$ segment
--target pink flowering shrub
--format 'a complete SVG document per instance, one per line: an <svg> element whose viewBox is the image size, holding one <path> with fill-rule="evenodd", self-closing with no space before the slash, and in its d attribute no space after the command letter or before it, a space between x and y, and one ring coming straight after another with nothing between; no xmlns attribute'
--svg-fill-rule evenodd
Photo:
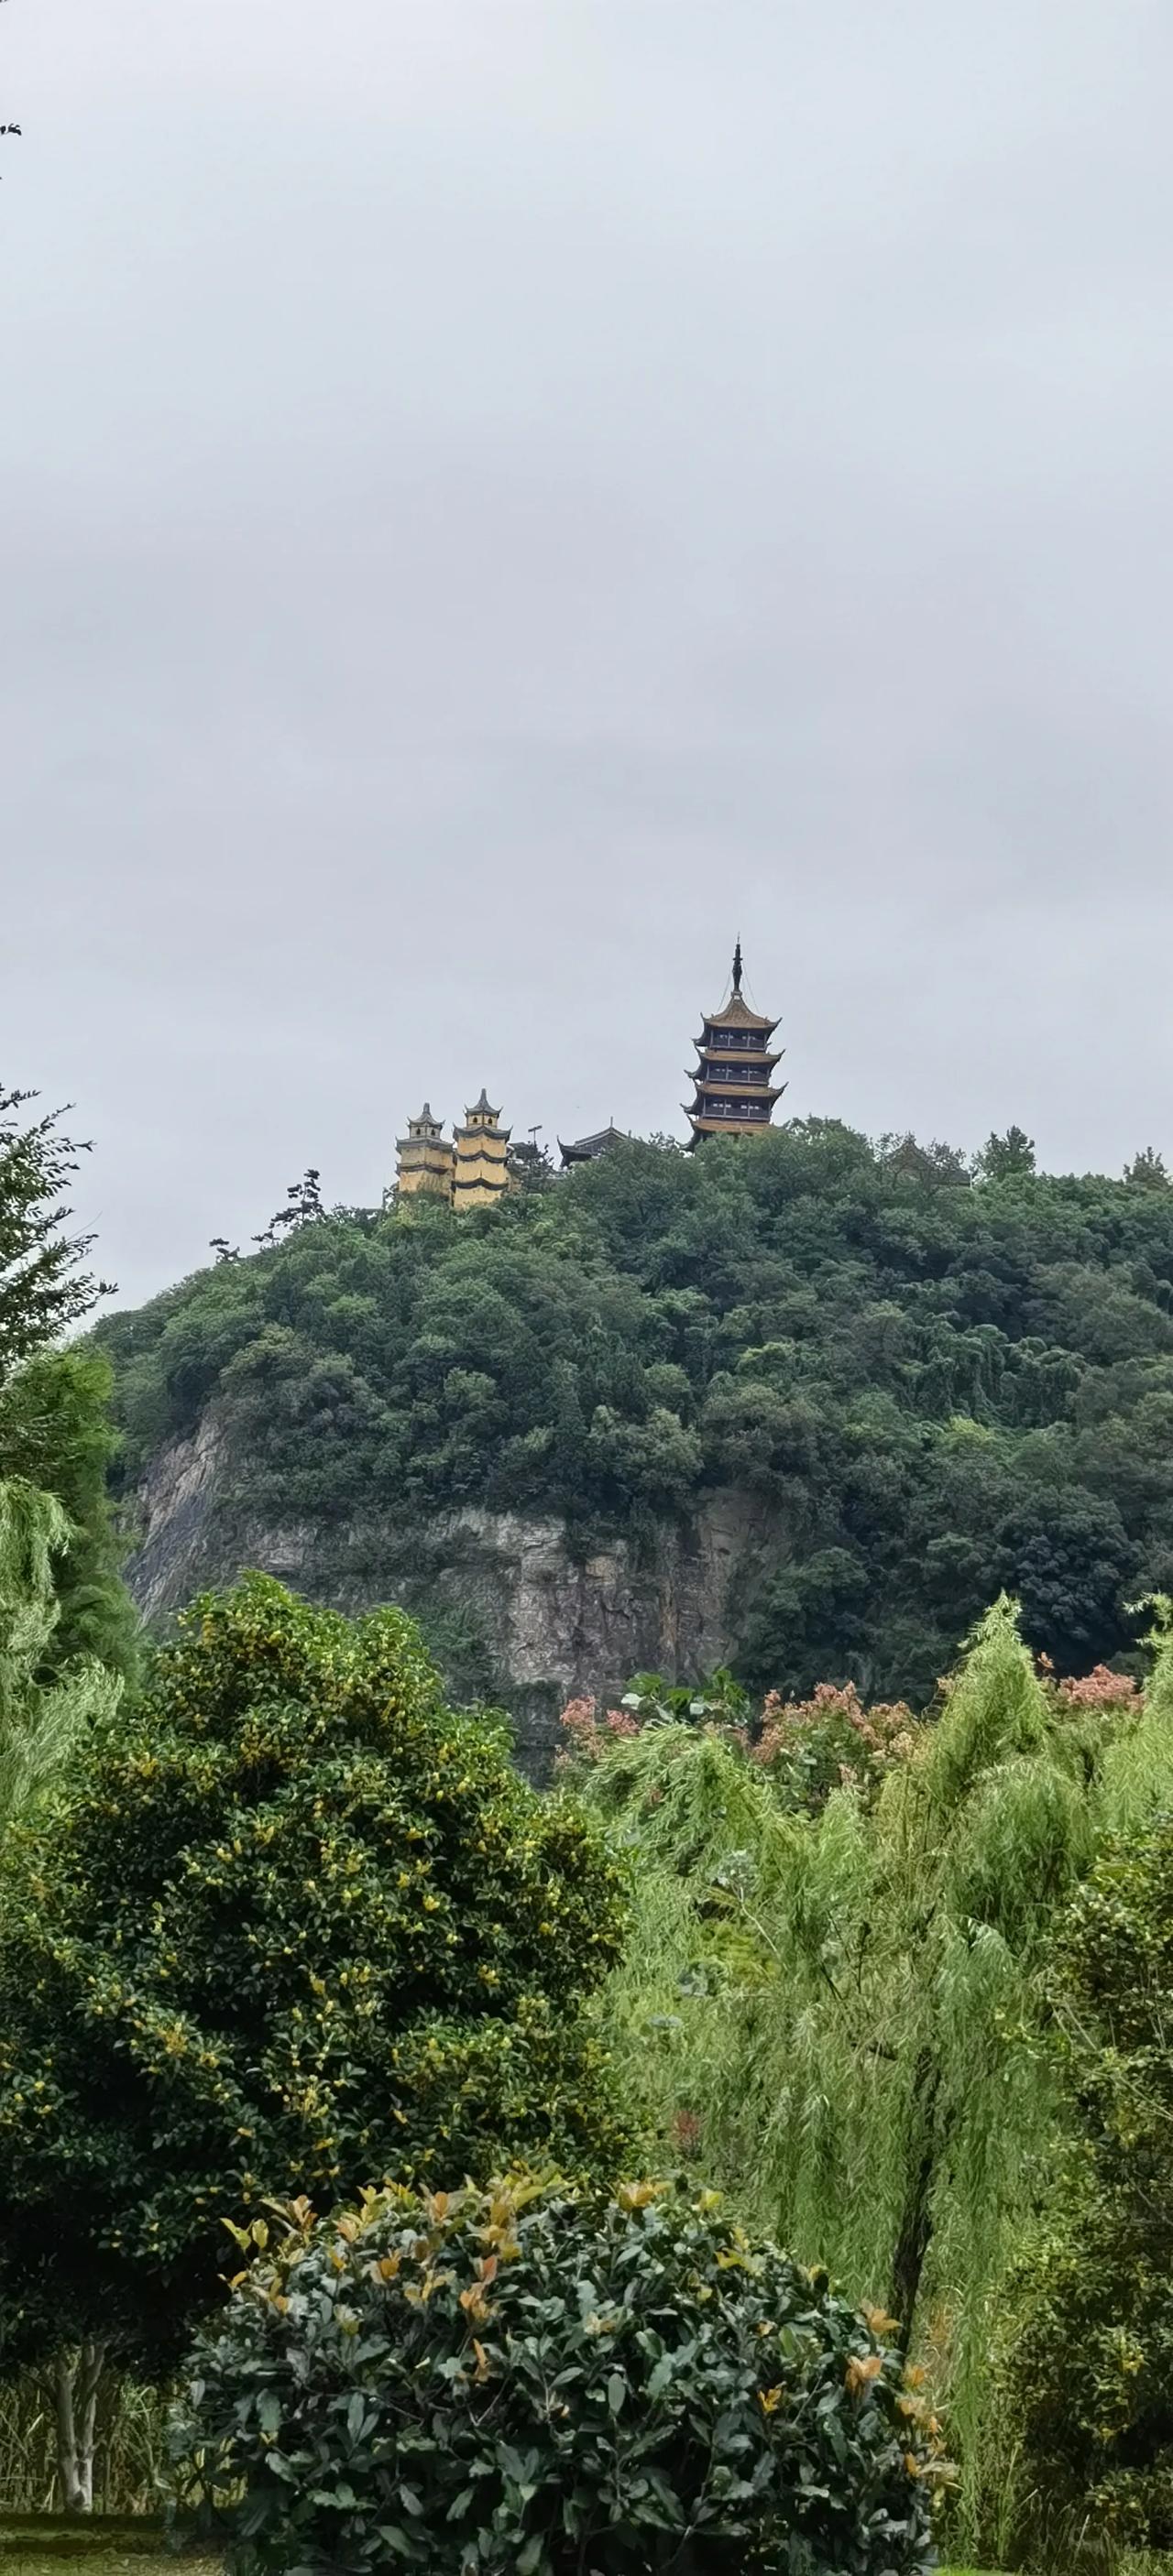
<svg viewBox="0 0 1173 2576"><path fill-rule="evenodd" d="M556 1755L555 1770L561 1776L580 1774L594 1765L608 1746L618 1738L638 1736L641 1728L636 1717L620 1709L607 1709L600 1719L594 1698L584 1696L570 1700L561 1713L559 1723L564 1732L564 1741Z"/></svg>
<svg viewBox="0 0 1173 2576"><path fill-rule="evenodd" d="M768 1693L757 1720L713 1716L708 1700L674 1694L695 1716L698 1729L731 1745L767 1774L786 1805L818 1808L832 1788L845 1785L873 1795L889 1768L912 1757L921 1725L905 1704L864 1706L854 1686L821 1684L807 1702L785 1702L777 1692ZM636 1737L650 1717L685 1716L634 1690L627 1697L636 1705L599 1711L594 1698L572 1698L560 1716L564 1740L555 1764L560 1776L584 1776L618 1738Z"/></svg>
<svg viewBox="0 0 1173 2576"><path fill-rule="evenodd" d="M863 1705L854 1685L820 1684L808 1701L786 1702L774 1691L765 1700L760 1733L749 1757L769 1774L789 1805L819 1806L833 1787L844 1785L874 1795L888 1770L912 1757L921 1730L920 1723L905 1703Z"/></svg>
<svg viewBox="0 0 1173 2576"><path fill-rule="evenodd" d="M1071 1710L1112 1710L1122 1712L1139 1709L1142 1698L1141 1686L1133 1677L1117 1673L1101 1663L1085 1676L1058 1680L1054 1685L1057 1701Z"/></svg>

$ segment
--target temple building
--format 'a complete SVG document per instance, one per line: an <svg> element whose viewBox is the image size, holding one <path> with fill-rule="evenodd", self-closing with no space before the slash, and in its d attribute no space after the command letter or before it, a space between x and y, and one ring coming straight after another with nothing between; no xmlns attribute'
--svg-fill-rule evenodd
<svg viewBox="0 0 1173 2576"><path fill-rule="evenodd" d="M454 1128L455 1156L453 1183L453 1204L458 1211L472 1207L497 1204L516 1183L509 1165L511 1131L500 1127L501 1110L490 1107L484 1088L478 1101L466 1111L465 1125Z"/></svg>
<svg viewBox="0 0 1173 2576"><path fill-rule="evenodd" d="M612 1122L603 1130L568 1144L558 1139L562 1168L590 1161L611 1150L615 1146L631 1140Z"/></svg>
<svg viewBox="0 0 1173 2576"><path fill-rule="evenodd" d="M685 1110L692 1128L692 1148L706 1136L719 1133L745 1135L757 1133L770 1124L774 1106L786 1087L772 1082L782 1051L771 1051L770 1042L778 1023L751 1011L742 994L742 954L739 940L734 953L731 992L719 1011L705 1019L701 1038L696 1043L699 1061L689 1075L695 1084L695 1099Z"/></svg>
<svg viewBox="0 0 1173 2576"><path fill-rule="evenodd" d="M408 1136L397 1140L397 1183L399 1196L406 1197L422 1193L439 1196L449 1201L452 1197L455 1150L453 1144L443 1138L440 1121L436 1120L426 1101L418 1117L408 1119Z"/></svg>

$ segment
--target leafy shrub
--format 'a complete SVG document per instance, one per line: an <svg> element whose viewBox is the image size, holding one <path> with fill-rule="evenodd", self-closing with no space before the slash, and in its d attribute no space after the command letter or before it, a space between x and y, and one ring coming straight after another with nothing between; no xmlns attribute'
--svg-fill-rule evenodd
<svg viewBox="0 0 1173 2576"><path fill-rule="evenodd" d="M904 1703L863 1706L853 1683L841 1689L825 1683L817 1686L810 1700L785 1703L777 1692L768 1693L763 1708L761 1730L751 1756L769 1774L785 1805L818 1809L832 1789L845 1784L874 1797L889 1769L912 1758L919 1737L918 1721Z"/></svg>
<svg viewBox="0 0 1173 2576"><path fill-rule="evenodd" d="M431 2576L645 2575L668 2567L697 2576L737 2576L748 2567L805 2576L906 2576L928 2568L936 2427L898 2356L878 2339L891 2321L853 2311L770 2244L750 2245L708 2193L693 2201L672 2185L632 2184L601 2206L554 2182L516 2174L484 2191L366 2193L356 2212L318 2225L303 2204L279 2250L239 2278L226 2320L203 2341L176 2428L175 2458L209 2488L245 2487L235 2518L237 2565L250 2569L426 2568Z"/></svg>

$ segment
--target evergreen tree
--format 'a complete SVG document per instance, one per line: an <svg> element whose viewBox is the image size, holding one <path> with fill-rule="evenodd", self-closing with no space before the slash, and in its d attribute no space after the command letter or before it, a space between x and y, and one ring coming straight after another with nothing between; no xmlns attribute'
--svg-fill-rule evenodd
<svg viewBox="0 0 1173 2576"><path fill-rule="evenodd" d="M81 1266L94 1238L68 1233L71 1211L63 1200L87 1145L77 1144L61 1131L61 1111L23 1124L20 1113L35 1093L0 1090L0 1384L27 1356L49 1343L91 1308L109 1284L94 1280Z"/></svg>

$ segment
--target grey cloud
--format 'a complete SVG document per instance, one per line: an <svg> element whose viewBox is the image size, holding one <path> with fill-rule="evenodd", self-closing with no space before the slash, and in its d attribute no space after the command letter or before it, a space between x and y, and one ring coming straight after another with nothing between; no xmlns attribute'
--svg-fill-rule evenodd
<svg viewBox="0 0 1173 2576"><path fill-rule="evenodd" d="M310 1158L339 1197L377 1198L404 1114L425 1092L451 1115L486 1081L519 1127L676 1126L689 1040L741 931L758 995L783 1012L791 1106L976 1141L1018 1117L1057 1166L1119 1165L1142 1140L1173 1146L1173 1047L1157 981L1173 922L1168 734L1172 192L1165 128L1173 29L1158 0L1115 10L1083 0L820 0L342 0L204 0L199 10L94 0L11 0L0 27L0 92L26 127L0 188L4 1074L76 1100L98 1147L83 1201L128 1296L194 1266L214 1230L247 1236Z"/></svg>

